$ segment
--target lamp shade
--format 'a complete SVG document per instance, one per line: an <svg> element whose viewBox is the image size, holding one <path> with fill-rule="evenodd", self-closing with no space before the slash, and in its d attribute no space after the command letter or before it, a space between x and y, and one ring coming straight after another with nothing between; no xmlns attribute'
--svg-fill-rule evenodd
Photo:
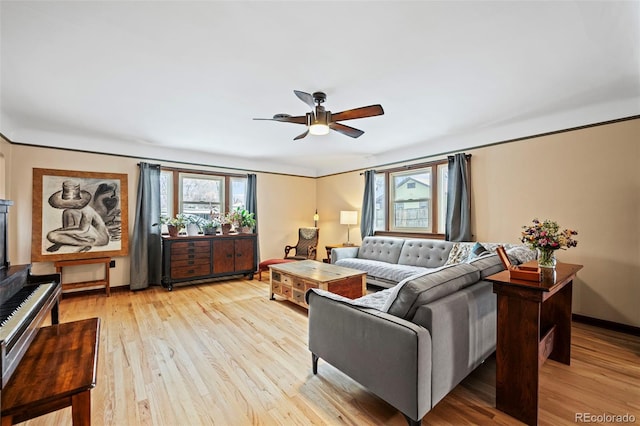
<svg viewBox="0 0 640 426"><path fill-rule="evenodd" d="M341 211L340 214L340 224L345 225L353 225L357 224L357 211Z"/></svg>

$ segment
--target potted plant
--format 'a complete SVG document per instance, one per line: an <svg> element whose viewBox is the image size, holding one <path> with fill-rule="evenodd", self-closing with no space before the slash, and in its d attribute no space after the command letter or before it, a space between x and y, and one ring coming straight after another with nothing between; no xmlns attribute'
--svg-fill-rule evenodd
<svg viewBox="0 0 640 426"><path fill-rule="evenodd" d="M222 234L228 234L231 230L233 222L233 216L230 212L225 215L221 215L218 217L220 224Z"/></svg>
<svg viewBox="0 0 640 426"><path fill-rule="evenodd" d="M179 214L174 217L161 216L161 223L167 225L167 229L170 236L173 237L177 236L182 229L186 226L186 219L183 214Z"/></svg>
<svg viewBox="0 0 640 426"><path fill-rule="evenodd" d="M192 214L183 215L185 220L186 225L186 229L187 235L192 236L198 235L200 233L201 223L205 220L200 217Z"/></svg>
<svg viewBox="0 0 640 426"><path fill-rule="evenodd" d="M242 233L251 233L256 224L255 215L254 213L251 213L247 210L238 208L236 211L238 219L238 225Z"/></svg>
<svg viewBox="0 0 640 426"><path fill-rule="evenodd" d="M220 225L220 221L217 217L213 217L211 218L203 221L201 225L204 235L215 235L217 231L217 229Z"/></svg>

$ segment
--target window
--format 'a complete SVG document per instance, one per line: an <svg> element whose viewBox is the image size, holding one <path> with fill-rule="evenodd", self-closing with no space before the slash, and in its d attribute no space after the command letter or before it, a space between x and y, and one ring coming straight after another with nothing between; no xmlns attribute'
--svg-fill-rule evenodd
<svg viewBox="0 0 640 426"><path fill-rule="evenodd" d="M161 171L160 179L161 215L166 216L174 216L178 213L187 213L205 218L209 217L210 212L223 214L238 207L245 208L246 200L247 177L243 176L237 176L199 172L187 172L168 168Z"/></svg>
<svg viewBox="0 0 640 426"><path fill-rule="evenodd" d="M438 162L375 173L375 195L376 199L375 222L375 231L382 231L408 233L444 234L445 230L448 164L446 160Z"/></svg>
<svg viewBox="0 0 640 426"><path fill-rule="evenodd" d="M173 172L164 170L161 170L160 177L160 190L161 212L162 216L170 217L174 216L173 209Z"/></svg>
<svg viewBox="0 0 640 426"><path fill-rule="evenodd" d="M223 211L224 189L224 177L192 174L183 173L179 173L179 182L180 196L179 200L180 212L195 215L204 218L208 218L210 213L218 214Z"/></svg>

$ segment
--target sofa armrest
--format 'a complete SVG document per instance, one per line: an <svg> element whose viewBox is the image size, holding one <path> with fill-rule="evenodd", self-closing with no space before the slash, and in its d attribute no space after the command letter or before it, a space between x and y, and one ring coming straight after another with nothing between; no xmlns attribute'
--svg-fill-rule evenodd
<svg viewBox="0 0 640 426"><path fill-rule="evenodd" d="M431 407L431 341L429 333L425 328L377 310L357 307L344 302L327 298L310 290L306 295L309 306L309 348L316 363L318 356L346 374L386 401L407 416L415 420L420 420Z"/></svg>
<svg viewBox="0 0 640 426"><path fill-rule="evenodd" d="M338 248L333 248L331 251L331 263L333 264L337 261L341 259L351 258L355 258L358 256L358 252L359 248L357 247L340 247Z"/></svg>
<svg viewBox="0 0 640 426"><path fill-rule="evenodd" d="M497 308L496 297L492 290L492 284L485 281L480 282L422 306L417 309L413 322L421 325L430 331L433 349L432 360L433 381L432 396L434 406L439 401L494 351L496 346L496 332Z"/></svg>

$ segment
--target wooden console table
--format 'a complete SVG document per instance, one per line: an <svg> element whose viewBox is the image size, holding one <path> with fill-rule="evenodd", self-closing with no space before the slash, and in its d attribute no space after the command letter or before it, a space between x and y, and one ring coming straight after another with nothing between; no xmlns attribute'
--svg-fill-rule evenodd
<svg viewBox="0 0 640 426"><path fill-rule="evenodd" d="M572 282L582 265L558 263L555 269L543 268L543 280L538 282L510 279L507 269L486 279L493 283L493 290L497 297L496 395L496 408L530 425L537 425L538 419L539 370L547 358L570 365ZM537 266L536 262L532 262L530 266Z"/></svg>
<svg viewBox="0 0 640 426"><path fill-rule="evenodd" d="M83 288L102 285L105 287L106 296L110 296L110 284L109 271L111 259L110 257L102 257L102 258L56 261L54 264L57 273L59 273L61 277L62 289L68 289ZM105 272L104 279L70 283L64 283L62 272L62 268L66 267L93 264L100 264L100 263L104 264Z"/></svg>
<svg viewBox="0 0 640 426"><path fill-rule="evenodd" d="M100 318L93 318L41 328L9 381L1 393L1 405L2 409L1 426L7 426L22 422L70 406L72 407L72 420L74 426L87 426L91 424L91 405L90 392L96 382Z"/></svg>

